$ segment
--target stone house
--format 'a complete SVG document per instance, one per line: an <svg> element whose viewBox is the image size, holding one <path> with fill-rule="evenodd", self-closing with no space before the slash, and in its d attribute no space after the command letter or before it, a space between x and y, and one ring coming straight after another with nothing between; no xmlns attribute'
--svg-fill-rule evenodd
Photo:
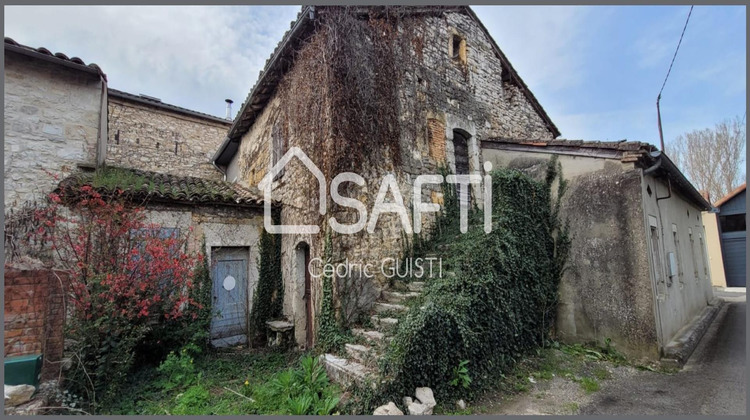
<svg viewBox="0 0 750 420"><path fill-rule="evenodd" d="M207 235L206 252L227 263L213 271L216 292L231 292L233 301L249 303L233 320L225 336L214 335L217 345L244 342L243 325L257 278L257 240L263 227L261 188L269 185L285 225L317 225L318 233L282 234L283 313L294 326L295 340L300 347L314 346L322 295L321 280L305 268L324 253L326 234L331 235L333 260L365 265L402 257L407 246L411 216L385 212L369 220L374 227L354 234L327 234L330 217L345 225L366 221L368 212L382 196L409 209L414 205L412 185L419 175L449 172L460 175L486 175L488 161L495 167L516 167L534 175L552 155L558 156L570 185L562 213L570 219L573 239L570 267L562 282L556 332L567 341L612 340L618 349L636 356L658 358L681 328L707 307L711 299L701 211L711 208L667 157L648 144L635 142L589 142L554 140L561 134L470 7L304 7L273 53L231 125L218 118L166 104L154 98L107 89L103 73L98 86L86 72L87 99L99 110L89 125L85 151L67 163L71 174L76 165L85 168L105 163L175 189L169 193L143 192L151 201L152 218L167 228L194 229ZM6 191L30 189L34 178L21 173L29 167L17 163L9 173L8 147L22 148L22 135L48 139L43 127L24 124L24 102L6 95L6 126L20 133L6 131ZM342 284L357 284L355 300L365 312L389 293L390 279L381 272L370 276L355 269ZM360 175L359 186L341 185L340 195L357 198L364 206L364 215L334 200L328 184L343 171ZM443 203L441 186L427 183L421 189L422 202ZM28 60L47 61L59 66L63 58L25 47ZM471 202L482 209L483 189L471 184ZM22 99L24 92L9 83L23 83L6 78L6 90ZM205 198L205 189L228 191L228 197ZM402 197L382 188L384 179L391 179ZM421 221L428 231L435 214L423 213ZM87 173L77 174L68 182L86 182ZM237 275L246 277L246 288L236 288ZM90 84L105 93L96 102ZM59 148L69 144L64 138L49 142ZM53 84L58 70L43 73ZM6 69L18 65L6 56ZM352 291L338 289L339 300ZM49 106L43 92L37 102ZM105 114L105 125L93 124Z"/></svg>
<svg viewBox="0 0 750 420"><path fill-rule="evenodd" d="M268 169L279 162L288 150L299 147L328 177L346 169L364 176L363 188L346 190L371 209L383 174L394 175L406 207L411 207L413 178L445 168L454 173L483 175L482 163L537 169L541 161L558 154L563 166L563 175L571 180L571 191L564 201L574 238L570 267L562 283L556 330L565 341L603 341L607 338L628 355L658 358L678 332L711 303L712 295L708 273L701 211L711 208L671 161L649 144L633 142L589 142L553 140L561 134L469 7L410 7L387 12L382 9L305 7L271 56L213 160L230 178L247 187L261 186ZM324 234L285 234L282 239L282 261L285 290L284 313L294 322L297 343L314 345L316 318L321 298L320 283L305 276L304 263L322 255ZM273 173L273 197L281 202L283 224L320 224L322 233L325 225L317 211L323 199L332 213L352 223L329 198L319 198L316 180L304 165L292 158L279 174ZM333 236L334 259L364 263L402 255L405 244L402 220L382 214L373 233ZM398 127L390 130L367 126L378 133L361 144L350 125L369 124L347 108L360 106L385 119L391 114L383 102L396 103ZM370 305L390 287L387 279L375 275ZM357 47L366 52L359 56L337 37L337 29L353 36ZM423 188L423 197L435 203L442 202L440 189ZM482 190L473 185L472 201L482 207ZM340 66L337 54L346 54L355 64ZM365 108L379 105L367 97L379 97L381 109ZM377 140L377 135L390 136L393 142ZM379 41L377 31L394 40ZM360 90L361 96L340 94ZM348 82L356 74L357 86Z"/></svg>
<svg viewBox="0 0 750 420"><path fill-rule="evenodd" d="M481 140L496 137L553 139L560 133L470 7L405 7L397 9L304 7L266 64L258 80L235 119L227 137L215 155L214 162L226 172L228 178L245 187L258 187L271 165L277 164L289 149L300 148L330 181L335 174L349 170L364 177L362 189L350 190L368 209L374 204L383 176L390 174L395 178L407 208L411 205L411 186L416 175L437 174L442 166L457 174L483 174ZM321 298L320 280L312 282L303 262L323 257L324 233L316 234L285 234L282 238L282 266L284 282L284 312L294 324L297 344L309 347L314 345L316 320ZM281 221L287 225L324 225L325 220L317 211L324 199L338 220L354 221L351 215L325 197L319 197L318 181L300 161L293 158L273 182L273 198L281 202ZM382 214L374 231L333 237L334 259L366 264L376 264L386 258L400 258L405 246L402 220L396 214ZM377 272L372 279L361 279L361 272L351 275L372 284L361 288L374 295L363 302L372 304L389 282ZM425 186L423 192L428 201L442 202L440 185ZM472 193L479 203L482 192L475 186ZM389 122L368 121L369 115ZM346 39L336 31L347 32Z"/></svg>
<svg viewBox="0 0 750 420"><path fill-rule="evenodd" d="M30 256L31 249L23 247L21 241L36 206L44 202L46 195L60 185L89 185L99 168L120 173L122 182L108 187L119 187L140 203L147 202L147 218L171 233L192 231L190 247L197 252L205 240L205 251L212 264L212 277L216 278L214 293L217 308L223 310L212 322L211 339L218 346L246 341L248 318L257 276L258 240L262 227L261 202L257 193L236 184L227 183L210 158L223 139L231 121L165 103L146 95L135 95L109 88L106 76L98 66L45 49L24 46L9 38L5 38L5 241L5 356L44 354L44 377L55 377L62 351L61 304L62 288L57 272L19 257ZM235 281L231 286L225 281L229 276Z"/></svg>

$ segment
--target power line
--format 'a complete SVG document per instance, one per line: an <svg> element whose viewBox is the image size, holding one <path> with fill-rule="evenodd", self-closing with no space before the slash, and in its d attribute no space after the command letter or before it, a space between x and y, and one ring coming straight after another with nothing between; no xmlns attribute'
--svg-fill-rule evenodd
<svg viewBox="0 0 750 420"><path fill-rule="evenodd" d="M671 62L658 96L660 98L668 78L670 74L677 55L682 41L687 27L692 13L693 7L692 5L689 12L684 26L678 43Z"/></svg>
<svg viewBox="0 0 750 420"><path fill-rule="evenodd" d="M679 40L677 46L661 88L656 100L657 112L658 126L660 138L661 148L662 152L665 149L664 144L663 134L661 120L660 109L659 102L660 104L661 95L665 86L672 69L674 63L682 41L691 16L694 5L691 5L688 15Z"/></svg>

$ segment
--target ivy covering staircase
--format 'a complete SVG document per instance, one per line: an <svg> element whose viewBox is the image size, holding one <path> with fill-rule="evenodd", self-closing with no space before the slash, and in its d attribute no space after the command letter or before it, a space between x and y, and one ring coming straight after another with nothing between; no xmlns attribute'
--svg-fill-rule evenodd
<svg viewBox="0 0 750 420"><path fill-rule="evenodd" d="M421 297L425 283L420 281L413 281L405 284L401 290L385 290L381 292L381 296L374 304L367 328L353 328L352 332L355 337L355 342L344 344L342 354L334 354L328 353L321 356L322 360L330 378L341 385L346 386L356 383L361 385L368 382L377 383L378 377L378 369L377 362L384 352L398 326L399 318L408 311L407 301Z"/></svg>

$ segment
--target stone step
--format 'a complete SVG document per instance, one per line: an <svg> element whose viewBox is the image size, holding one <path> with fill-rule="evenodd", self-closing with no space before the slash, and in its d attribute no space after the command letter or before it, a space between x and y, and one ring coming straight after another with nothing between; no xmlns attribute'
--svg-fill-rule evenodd
<svg viewBox="0 0 750 420"><path fill-rule="evenodd" d="M394 318L387 317L383 317L376 315L370 317L372 323L380 332L387 333L394 333L398 325L398 319Z"/></svg>
<svg viewBox="0 0 750 420"><path fill-rule="evenodd" d="M390 341L390 337L386 337L385 334L379 331L369 330L355 328L351 330L354 335L362 337L369 342L375 345L381 346Z"/></svg>
<svg viewBox="0 0 750 420"><path fill-rule="evenodd" d="M346 387L354 384L363 385L367 379L375 377L375 373L370 369L360 363L330 354L323 354L319 359L324 366L330 380Z"/></svg>
<svg viewBox="0 0 750 420"><path fill-rule="evenodd" d="M398 304L392 303L380 302L376 302L373 307L373 308L376 313L391 312L403 312L409 310L406 306Z"/></svg>
<svg viewBox="0 0 750 420"><path fill-rule="evenodd" d="M415 292L419 292L423 291L425 284L425 282L410 282L406 284L408 290Z"/></svg>
<svg viewBox="0 0 750 420"><path fill-rule="evenodd" d="M421 293L411 291L409 292L401 292L386 290L382 291L382 297L389 303L401 303L409 299L419 297Z"/></svg>
<svg viewBox="0 0 750 420"><path fill-rule="evenodd" d="M364 366L369 367L373 366L377 364L377 354L373 348L368 346L356 344L346 343L345 345L345 349L350 359L352 359L357 362Z"/></svg>

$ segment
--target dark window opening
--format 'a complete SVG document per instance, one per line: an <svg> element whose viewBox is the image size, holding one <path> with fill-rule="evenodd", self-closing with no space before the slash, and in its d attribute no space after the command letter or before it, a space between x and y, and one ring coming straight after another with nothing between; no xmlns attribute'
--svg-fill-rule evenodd
<svg viewBox="0 0 750 420"><path fill-rule="evenodd" d="M460 54L461 42L462 40L460 36L456 34L455 33L452 37L452 58L454 59L458 59L460 58Z"/></svg>
<svg viewBox="0 0 750 420"><path fill-rule="evenodd" d="M652 191L650 187L651 186L647 186L647 192L649 196L652 196Z"/></svg>
<svg viewBox="0 0 750 420"><path fill-rule="evenodd" d="M469 156L468 140L470 136L466 133L459 130L453 130L453 137L454 155L456 175L465 175L470 173ZM471 201L471 187L467 186L459 185L457 191L459 199L463 192L461 188L467 187L466 193L469 204Z"/></svg>
<svg viewBox="0 0 750 420"><path fill-rule="evenodd" d="M746 231L746 221L745 214L738 214L734 215L720 216L719 218L721 231L725 233L727 232L731 232Z"/></svg>
<svg viewBox="0 0 750 420"><path fill-rule="evenodd" d="M274 124L271 135L272 141L273 165L277 164L282 157L287 151L288 145L286 140L283 135L279 124ZM284 169L282 168L274 179L275 180L280 178L284 173Z"/></svg>

